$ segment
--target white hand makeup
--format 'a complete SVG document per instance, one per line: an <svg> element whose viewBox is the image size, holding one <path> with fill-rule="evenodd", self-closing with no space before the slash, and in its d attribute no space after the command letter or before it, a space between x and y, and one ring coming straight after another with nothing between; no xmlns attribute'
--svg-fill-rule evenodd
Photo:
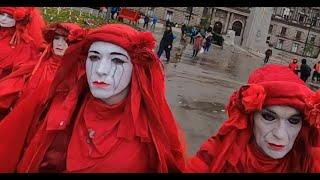
<svg viewBox="0 0 320 180"><path fill-rule="evenodd" d="M86 68L87 78L90 90L94 97L104 100L107 104L115 104L119 102L126 97L129 91L129 84L131 81L132 70L133 66L128 52L121 47L117 45L108 42L96 41L90 46L86 62Z"/></svg>
<svg viewBox="0 0 320 180"><path fill-rule="evenodd" d="M59 56L63 56L65 52L68 47L68 45L66 41L66 37L58 35L56 35L53 40L53 50L54 54Z"/></svg>
<svg viewBox="0 0 320 180"><path fill-rule="evenodd" d="M272 158L277 159L283 158L292 148L294 144L295 140L299 133L301 129L302 125L302 118L299 112L294 108L287 106L270 106L265 108L260 112L256 112L254 115L254 134L256 142L261 149L262 149L264 153Z"/></svg>
<svg viewBox="0 0 320 180"><path fill-rule="evenodd" d="M16 22L15 18L14 20L12 16L6 13L0 13L0 27L5 27L9 28L10 27L14 27L16 23Z"/></svg>

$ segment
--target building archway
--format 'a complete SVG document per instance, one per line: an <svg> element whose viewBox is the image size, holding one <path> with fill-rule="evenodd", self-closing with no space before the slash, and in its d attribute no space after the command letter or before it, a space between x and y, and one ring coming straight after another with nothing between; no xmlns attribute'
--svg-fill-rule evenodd
<svg viewBox="0 0 320 180"><path fill-rule="evenodd" d="M243 26L241 21L237 20L238 21L233 22L232 26L232 30L236 31L235 32L235 36L240 36L242 31L242 28Z"/></svg>
<svg viewBox="0 0 320 180"><path fill-rule="evenodd" d="M213 29L214 32L218 34L221 34L222 28L222 24L219 20L218 22L215 22Z"/></svg>

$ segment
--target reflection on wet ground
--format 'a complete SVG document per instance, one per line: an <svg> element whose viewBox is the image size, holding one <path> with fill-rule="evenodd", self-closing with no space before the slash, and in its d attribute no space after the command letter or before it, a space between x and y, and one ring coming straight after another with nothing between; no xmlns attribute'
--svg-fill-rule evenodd
<svg viewBox="0 0 320 180"><path fill-rule="evenodd" d="M173 32L178 37L174 42L171 54L170 64L164 64L166 77L167 98L173 113L180 126L184 131L187 142L189 155L194 155L202 143L217 132L221 125L227 117L223 107L228 103L230 95L242 85L246 83L249 75L254 69L263 65L263 59L226 45L222 48L217 46L211 46L209 52L200 54L196 58L192 58L193 45L189 44L189 38L185 44L180 42L180 30ZM159 43L164 30L160 28L154 32ZM174 59L179 52L181 55L181 59ZM160 58L165 60L165 57ZM316 88L311 86L315 90Z"/></svg>
<svg viewBox="0 0 320 180"><path fill-rule="evenodd" d="M250 72L257 67L261 66L262 60L236 51L233 47L227 46L222 48L217 46L211 46L209 52L200 54L196 58L192 58L193 47L187 38L187 43L181 43L179 31L173 33L178 37L174 42L171 54L171 63L165 65L166 78L167 98L172 111L180 126L184 131L187 142L189 155L195 154L201 144L211 136L215 134L225 119L227 118L224 107L228 102L230 94L245 83ZM159 43L164 31L158 29L154 32ZM181 53L181 59L174 59L178 53ZM165 60L164 53L161 59Z"/></svg>
<svg viewBox="0 0 320 180"><path fill-rule="evenodd" d="M204 102L199 101L187 102L187 100L182 97L184 96L178 95L180 99L179 103L181 107L187 110L196 110L203 111L209 113L213 113L222 112L226 111L224 109L224 105L220 103Z"/></svg>

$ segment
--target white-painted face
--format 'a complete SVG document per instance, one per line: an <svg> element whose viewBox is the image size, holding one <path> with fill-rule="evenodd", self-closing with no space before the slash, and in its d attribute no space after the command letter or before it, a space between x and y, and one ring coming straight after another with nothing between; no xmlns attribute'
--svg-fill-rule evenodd
<svg viewBox="0 0 320 180"><path fill-rule="evenodd" d="M287 106L270 106L265 108L261 111L254 114L254 134L257 145L262 149L264 153L272 158L277 159L283 158L292 148L294 144L296 138L299 133L302 126L302 117L299 112L299 111L294 108Z"/></svg>
<svg viewBox="0 0 320 180"><path fill-rule="evenodd" d="M63 56L65 52L68 47L68 45L66 41L66 37L59 35L55 35L53 41L53 50L54 54L59 56Z"/></svg>
<svg viewBox="0 0 320 180"><path fill-rule="evenodd" d="M118 103L109 99L119 99L115 101L120 101L119 96L124 97L127 95L129 84L131 80L132 70L133 66L128 52L121 47L117 45L111 43L100 41L96 41L90 46L86 62L86 68L87 78L90 90L94 97L98 98L103 100L109 104Z"/></svg>
<svg viewBox="0 0 320 180"><path fill-rule="evenodd" d="M16 23L16 20L10 15L6 13L0 13L0 27L9 27L7 28L12 27L14 27Z"/></svg>

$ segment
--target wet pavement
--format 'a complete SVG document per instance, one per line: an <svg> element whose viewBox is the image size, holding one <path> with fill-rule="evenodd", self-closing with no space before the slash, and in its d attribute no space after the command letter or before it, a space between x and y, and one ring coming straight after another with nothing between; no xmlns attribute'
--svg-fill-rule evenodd
<svg viewBox="0 0 320 180"><path fill-rule="evenodd" d="M216 132L226 118L226 114L224 108L227 103L232 92L245 83L250 72L263 64L261 58L255 57L242 52L230 46L224 46L223 49L218 46L211 46L209 53L198 54L197 58L191 58L192 54L192 45L189 44L189 38L186 43L180 43L180 29L174 29L174 35L176 36L171 53L171 59L169 64L165 64L165 52L161 58L164 63L166 74L166 78L167 98L172 111L184 132L187 140L187 146L189 154L194 155L202 143ZM153 32L156 38L158 43L160 42L164 29L162 25L157 27ZM176 61L175 57L178 52L182 52L181 60Z"/></svg>
<svg viewBox="0 0 320 180"><path fill-rule="evenodd" d="M223 48L219 46L211 46L209 52L200 54L196 58L192 58L192 46L187 38L186 43L180 42L181 38L180 29L174 27L173 32L176 37L174 42L169 65L165 63L165 53L163 52L161 59L164 64L166 75L167 100L175 117L185 134L189 155L195 154L201 144L211 136L215 134L227 116L224 108L228 101L231 94L247 81L249 74L255 69L263 65L263 58L252 54L243 50L243 49L225 44ZM164 30L163 25L158 25L153 32L159 44ZM269 63L278 64L286 64L287 62L281 59L271 59ZM181 59L178 60L175 58L177 53L181 53Z"/></svg>

